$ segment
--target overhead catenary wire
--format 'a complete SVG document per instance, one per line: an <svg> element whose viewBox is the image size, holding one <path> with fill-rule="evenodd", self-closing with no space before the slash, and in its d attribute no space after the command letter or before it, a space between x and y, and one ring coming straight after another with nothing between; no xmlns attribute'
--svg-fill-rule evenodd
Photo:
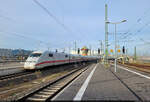
<svg viewBox="0 0 150 102"><path fill-rule="evenodd" d="M32 0L41 8L51 17L55 20L57 24L58 24L65 30L70 33L72 33L77 36L78 36L79 38L78 34L82 35L84 34L80 31L78 30L75 30L75 32L79 33L77 34L75 34L72 29L71 29L62 22L54 15L43 5L39 2L37 1L39 0ZM82 38L81 35L80 38ZM64 15L63 14L63 16L64 16ZM87 37L87 36L86 35L86 37Z"/></svg>
<svg viewBox="0 0 150 102"><path fill-rule="evenodd" d="M51 17L61 26L67 31L69 32L73 32L63 23L55 16L45 7L39 2L36 0L32 0L40 7Z"/></svg>
<svg viewBox="0 0 150 102"><path fill-rule="evenodd" d="M0 14L0 18L13 22L16 21L14 19L2 14ZM2 12L4 11L0 9L0 12Z"/></svg>
<svg viewBox="0 0 150 102"><path fill-rule="evenodd" d="M50 43L34 38L31 37L28 37L28 36L23 36L28 34L23 34L21 35L21 33L17 33L17 32L0 31L1 34L8 33L6 34L8 36L11 36L7 34L13 34L15 36L19 37L19 38L23 38L23 39L31 39L38 42L43 43L43 44L48 45ZM6 19L6 20L13 21L15 20L9 17L7 17L7 16L0 14L0 18ZM2 10L0 10L1 12ZM5 35L4 36L5 36Z"/></svg>
<svg viewBox="0 0 150 102"><path fill-rule="evenodd" d="M8 17L1 14L0 13L0 18L2 18L12 22L13 21L14 23L14 20L13 19Z"/></svg>
<svg viewBox="0 0 150 102"><path fill-rule="evenodd" d="M24 36L29 34L24 34L16 32L0 31L1 34L0 35L7 36L14 36L25 39L29 40L30 38L32 41L36 41L38 43L43 44L48 47L48 45L55 46L55 47L59 45L60 44L51 44L50 42L46 42L38 39L27 36ZM67 43L65 41L62 43ZM13 35L10 35L11 34Z"/></svg>
<svg viewBox="0 0 150 102"><path fill-rule="evenodd" d="M64 11L64 9L62 5L61 4L63 3L58 3L60 2L62 1L58 0L60 1L58 2L57 1L57 0L54 1L57 2L59 9L60 8L62 15L62 21L64 24L64 19L65 21L64 16L63 9Z"/></svg>
<svg viewBox="0 0 150 102"><path fill-rule="evenodd" d="M123 37L123 39L128 37L129 36L134 35L132 34L137 35L139 33L146 27L150 24L150 21L145 24L140 28L133 33L128 33L131 35L127 35Z"/></svg>
<svg viewBox="0 0 150 102"><path fill-rule="evenodd" d="M137 39L137 36L134 36L134 37L130 35L136 35L140 33L141 31L145 29L145 27L147 27L150 23L150 21L146 23L141 27L134 32L130 33L127 35L122 37L121 39L129 39L130 36L130 40L133 39L134 39L134 43L135 41L138 42L144 42L141 40L142 39L138 37ZM136 44L136 47L138 45L142 45L147 44L145 43L143 44ZM129 42L128 41L128 43L129 43Z"/></svg>
<svg viewBox="0 0 150 102"><path fill-rule="evenodd" d="M23 33L21 36L21 33L13 32L4 31L0 31L0 33L3 33L12 34L18 37L25 39L31 39L35 41L40 42L44 44L48 44L48 42L42 41L38 39L26 36L25 37Z"/></svg>
<svg viewBox="0 0 150 102"><path fill-rule="evenodd" d="M139 23L144 19L144 16L145 18L147 14L150 13L149 10L150 12L150 8L144 12L143 15L142 15L137 19L135 24L130 28L129 28L127 32L123 34L125 35L122 36L126 36L121 38L122 39L128 38L127 37L132 35L131 32L133 29L134 28L138 25L136 24ZM138 30L137 32L139 32Z"/></svg>

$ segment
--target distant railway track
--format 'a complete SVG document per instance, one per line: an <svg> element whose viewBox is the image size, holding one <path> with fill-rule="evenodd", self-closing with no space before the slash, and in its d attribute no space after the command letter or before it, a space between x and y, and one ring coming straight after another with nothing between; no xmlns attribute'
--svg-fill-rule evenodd
<svg viewBox="0 0 150 102"><path fill-rule="evenodd" d="M150 65L147 65L135 63L125 63L126 65L133 66L141 68L150 69Z"/></svg>
<svg viewBox="0 0 150 102"><path fill-rule="evenodd" d="M0 71L5 71L8 70L6 71L11 70L18 69L19 67L22 68L22 66L14 66L14 68L10 68L0 69ZM1 77L1 76L0 75L0 77Z"/></svg>
<svg viewBox="0 0 150 102"><path fill-rule="evenodd" d="M150 73L150 66L145 65L141 65L128 63L123 64L119 63L118 64L125 67L126 67L135 69L143 72Z"/></svg>
<svg viewBox="0 0 150 102"><path fill-rule="evenodd" d="M7 75L1 76L0 77L0 82L3 81L14 79L25 75L33 73L34 72L30 72L22 71L24 72L20 72Z"/></svg>
<svg viewBox="0 0 150 102"><path fill-rule="evenodd" d="M119 65L130 68L140 71L147 73L150 73L150 65L144 65L133 63L127 63L123 64L120 62L118 62L118 66ZM114 64L114 62L110 62L113 64Z"/></svg>
<svg viewBox="0 0 150 102"><path fill-rule="evenodd" d="M47 101L54 97L56 95L70 83L74 80L83 72L88 69L88 65L87 67L75 69L64 75L49 83L45 84L45 85L40 87L40 88L29 93L22 97L20 97L16 100L14 101L28 101L26 102L35 101Z"/></svg>

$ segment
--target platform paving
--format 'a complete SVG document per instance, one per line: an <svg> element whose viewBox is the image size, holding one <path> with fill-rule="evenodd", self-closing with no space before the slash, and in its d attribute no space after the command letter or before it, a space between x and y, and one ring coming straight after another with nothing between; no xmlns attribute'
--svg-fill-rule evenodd
<svg viewBox="0 0 150 102"><path fill-rule="evenodd" d="M51 100L98 100L102 101L104 100L131 101L150 101L150 80L146 78L140 76L136 74L125 70L118 67L116 74L114 71L114 67L112 66L108 67L110 68L103 67L105 66L99 63L98 63L97 67L96 64L92 66L77 79L74 81L67 87L62 91L55 97ZM96 68L92 76L90 80L88 78L93 70L94 70L94 69L96 65ZM89 81L90 82L85 81L88 79ZM83 94L83 95L80 94L84 93ZM87 84L87 88L86 86Z"/></svg>

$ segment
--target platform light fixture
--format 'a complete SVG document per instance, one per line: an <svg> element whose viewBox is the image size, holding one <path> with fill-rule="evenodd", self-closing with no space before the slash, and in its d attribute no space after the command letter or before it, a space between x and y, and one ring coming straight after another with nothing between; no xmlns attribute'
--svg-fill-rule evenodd
<svg viewBox="0 0 150 102"><path fill-rule="evenodd" d="M106 21L107 24L115 24L115 71L116 73L117 65L117 55L116 57L117 53L116 48L117 47L116 36L116 25L127 21L128 20L123 20L120 22L112 22Z"/></svg>

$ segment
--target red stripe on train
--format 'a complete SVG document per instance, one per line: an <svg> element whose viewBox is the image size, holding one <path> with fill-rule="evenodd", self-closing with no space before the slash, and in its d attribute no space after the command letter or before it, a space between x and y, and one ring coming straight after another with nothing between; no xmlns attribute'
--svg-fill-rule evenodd
<svg viewBox="0 0 150 102"><path fill-rule="evenodd" d="M70 61L68 60L56 60L54 61L46 61L39 63L34 66L37 66L43 64L50 63L63 62L65 62ZM69 60L71 61L82 60L80 59L75 59L77 60Z"/></svg>
<svg viewBox="0 0 150 102"><path fill-rule="evenodd" d="M55 61L46 61L36 64L36 66L43 64L52 63L61 62L65 62L70 60L57 60Z"/></svg>

